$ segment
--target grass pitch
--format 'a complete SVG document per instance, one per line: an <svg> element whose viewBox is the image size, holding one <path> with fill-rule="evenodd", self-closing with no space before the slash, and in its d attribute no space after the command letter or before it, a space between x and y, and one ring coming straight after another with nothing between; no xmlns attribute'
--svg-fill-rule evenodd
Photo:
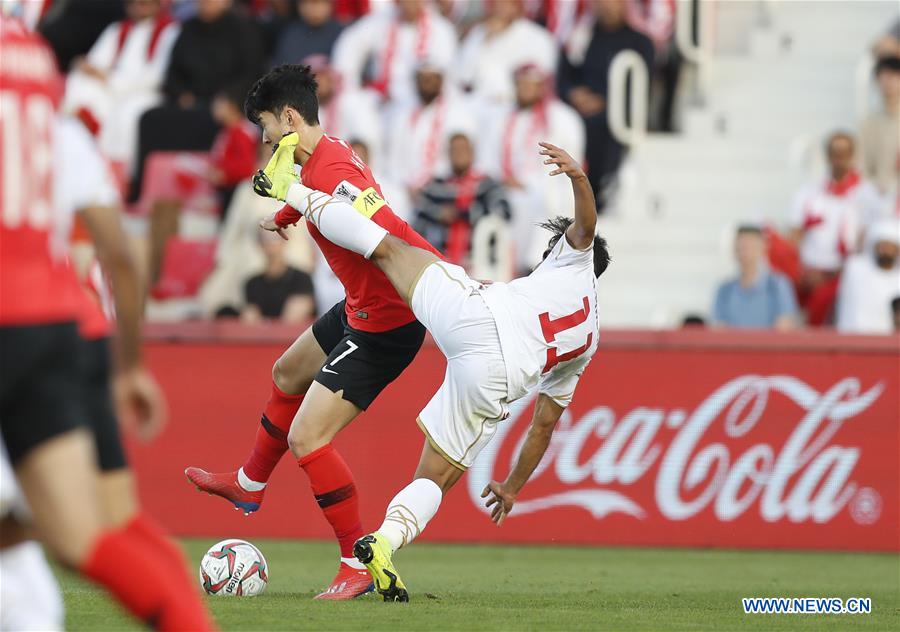
<svg viewBox="0 0 900 632"><path fill-rule="evenodd" d="M257 540L271 571L267 593L257 598L206 598L222 630L508 630L754 630L844 629L900 630L900 557L894 554L867 554L554 547L482 546L417 544L397 555L397 565L410 591L410 604L386 604L372 595L349 602L316 602L311 599L331 578L336 566L336 547L332 543ZM97 589L68 573L59 573L67 608L68 630L141 630L122 611ZM741 596L803 596L872 597L871 615L744 615L741 606ZM207 548L220 538L184 541L190 560L197 563Z"/></svg>

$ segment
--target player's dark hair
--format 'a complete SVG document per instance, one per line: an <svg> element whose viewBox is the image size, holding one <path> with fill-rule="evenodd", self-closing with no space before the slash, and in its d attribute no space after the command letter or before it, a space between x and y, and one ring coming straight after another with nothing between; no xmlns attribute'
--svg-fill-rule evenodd
<svg viewBox="0 0 900 632"><path fill-rule="evenodd" d="M455 132L451 134L448 140L448 143L452 142L458 139L463 139L472 144L472 139L468 134L461 132Z"/></svg>
<svg viewBox="0 0 900 632"><path fill-rule="evenodd" d="M876 77L883 72L900 72L900 57L894 56L886 56L878 59L873 73Z"/></svg>
<svg viewBox="0 0 900 632"><path fill-rule="evenodd" d="M836 141L843 140L847 141L850 145L851 149L855 149L855 138L853 134L844 130L839 130L830 134L825 140L824 147L826 153L830 152L833 145Z"/></svg>
<svg viewBox="0 0 900 632"><path fill-rule="evenodd" d="M544 259L563 236L568 228L574 223L574 219L562 216L558 216L538 225L552 233L552 235L548 243L548 247L543 256ZM593 242L593 254L594 270L595 276L599 278L606 270L611 260L606 241L603 237L595 236Z"/></svg>
<svg viewBox="0 0 900 632"><path fill-rule="evenodd" d="M318 116L317 82L309 66L296 64L284 64L273 69L256 81L247 95L244 105L244 110L248 119L258 125L261 112L269 112L278 116L285 107L290 107L296 110L308 124L315 125L319 123Z"/></svg>
<svg viewBox="0 0 900 632"><path fill-rule="evenodd" d="M736 231L736 236L745 235L754 235L759 237L763 237L764 235L762 228L760 226L752 224L743 224L739 225Z"/></svg>

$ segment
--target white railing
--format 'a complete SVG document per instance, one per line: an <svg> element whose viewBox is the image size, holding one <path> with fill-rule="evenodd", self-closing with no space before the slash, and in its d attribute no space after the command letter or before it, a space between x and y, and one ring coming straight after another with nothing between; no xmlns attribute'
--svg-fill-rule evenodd
<svg viewBox="0 0 900 632"><path fill-rule="evenodd" d="M696 82L694 92L694 99L699 105L704 103L711 69L713 38L715 27L714 5L713 0L678 0L676 7L676 17L675 40L679 51L684 58L696 67ZM698 14L696 18L697 28L697 42L694 41L693 31L694 15L695 10Z"/></svg>
<svg viewBox="0 0 900 632"><path fill-rule="evenodd" d="M609 69L608 112L608 125L613 136L621 143L627 146L634 146L640 144L646 134L648 110L649 73L643 58L634 50L623 50L614 57ZM626 110L629 103L631 107L630 124Z"/></svg>
<svg viewBox="0 0 900 632"><path fill-rule="evenodd" d="M471 237L470 276L476 279L489 279L499 281L507 281L512 278L514 265L513 247L510 235L511 231L508 222L495 215L488 215L478 220L474 227Z"/></svg>

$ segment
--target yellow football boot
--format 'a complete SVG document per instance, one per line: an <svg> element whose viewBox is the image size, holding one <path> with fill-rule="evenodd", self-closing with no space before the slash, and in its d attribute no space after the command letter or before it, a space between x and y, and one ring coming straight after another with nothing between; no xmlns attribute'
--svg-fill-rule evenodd
<svg viewBox="0 0 900 632"><path fill-rule="evenodd" d="M390 545L381 533L375 533L367 535L356 541L353 552L356 558L366 566L373 580L377 592L382 595L385 602L409 602L408 593L392 562L392 553Z"/></svg>

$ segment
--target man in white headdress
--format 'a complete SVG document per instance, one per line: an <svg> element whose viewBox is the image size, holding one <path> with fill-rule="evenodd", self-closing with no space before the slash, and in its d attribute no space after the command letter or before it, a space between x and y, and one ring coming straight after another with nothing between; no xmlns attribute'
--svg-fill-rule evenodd
<svg viewBox="0 0 900 632"><path fill-rule="evenodd" d="M169 63L170 55L180 28L163 8L162 0L135 0L127 3L127 19L108 25L85 57L77 60L67 80L64 110L77 115L98 135L100 149L107 158L130 169L134 160L137 146L138 122L141 115L162 100L161 86Z"/></svg>
<svg viewBox="0 0 900 632"><path fill-rule="evenodd" d="M454 26L424 0L396 0L390 10L374 11L343 31L335 46L333 57L335 66L349 89L357 89L363 84L364 72L369 64L373 73L368 82L371 87L381 93L385 99L400 102L411 100L415 95L413 71L417 64L426 59L444 58L451 59L455 56L457 41Z"/></svg>
<svg viewBox="0 0 900 632"><path fill-rule="evenodd" d="M846 333L889 333L893 331L892 310L892 301L900 295L900 223L894 219L886 219L874 224L868 232L866 245L863 252L849 258L841 275L838 293L836 326L839 331Z"/></svg>
<svg viewBox="0 0 900 632"><path fill-rule="evenodd" d="M552 88L552 76L534 64L527 64L518 68L513 75L517 101L511 105L495 107L482 125L483 132L478 143L478 169L504 183L509 193L517 267L522 270L531 268L540 260L545 240L534 237L541 232L536 225L571 208L573 204L571 191L558 179L548 180L543 177L549 170L534 149L540 140L564 147L580 163L584 162L585 134L583 122L574 110L556 97Z"/></svg>
<svg viewBox="0 0 900 632"><path fill-rule="evenodd" d="M414 77L416 96L414 100L396 105L388 116L390 133L387 164L389 173L395 179L404 183L411 193L416 192L432 178L449 173L448 140L455 132L470 135L475 132L476 124L473 112L463 98L456 94L445 79L447 64L439 58L427 58L417 65Z"/></svg>

